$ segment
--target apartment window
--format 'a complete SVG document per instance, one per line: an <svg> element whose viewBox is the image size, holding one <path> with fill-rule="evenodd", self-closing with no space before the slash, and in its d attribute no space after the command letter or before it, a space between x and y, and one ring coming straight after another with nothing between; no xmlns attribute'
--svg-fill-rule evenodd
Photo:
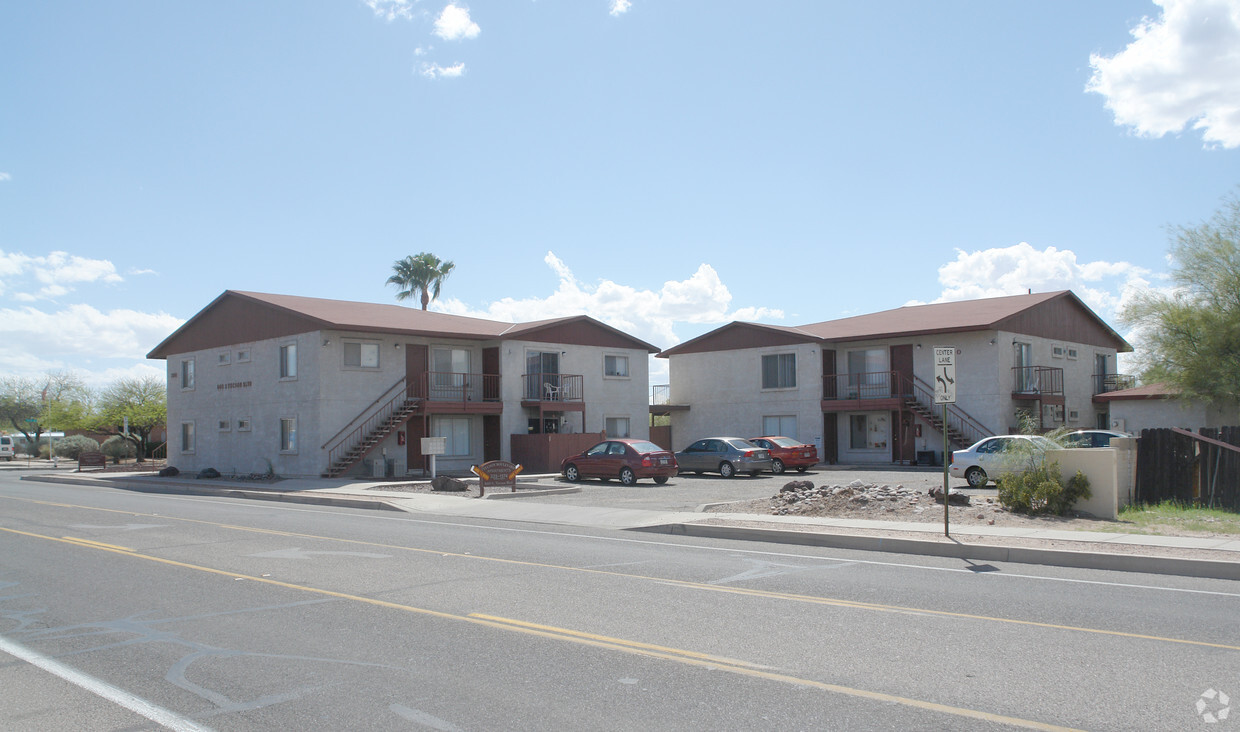
<svg viewBox="0 0 1240 732"><path fill-rule="evenodd" d="M863 414L855 414L850 416L849 423L849 444L851 449L886 449L888 436L887 418L881 415Z"/></svg>
<svg viewBox="0 0 1240 732"><path fill-rule="evenodd" d="M290 379L297 377L297 351L295 343L291 343L280 346L279 353L279 378Z"/></svg>
<svg viewBox="0 0 1240 732"><path fill-rule="evenodd" d="M605 420L605 429L608 438L627 438L631 437L630 428L630 418L626 417L607 417Z"/></svg>
<svg viewBox="0 0 1240 732"><path fill-rule="evenodd" d="M376 369L379 368L379 350L379 343L346 342L343 344L344 358L345 367Z"/></svg>
<svg viewBox="0 0 1240 732"><path fill-rule="evenodd" d="M795 354L789 353L787 354L775 354L762 356L762 389L790 388L796 387L796 359Z"/></svg>
<svg viewBox="0 0 1240 732"><path fill-rule="evenodd" d="M797 417L794 415L781 415L779 416L764 416L762 434L766 436L785 436L793 439L797 439Z"/></svg>
<svg viewBox="0 0 1240 732"><path fill-rule="evenodd" d="M866 399L888 398L891 394L887 368L887 353L885 349L868 349L849 351L846 356L848 379L846 394L849 399L859 398Z"/></svg>
<svg viewBox="0 0 1240 732"><path fill-rule="evenodd" d="M238 418L236 428L238 432L247 432L251 430L251 422L249 418Z"/></svg>
<svg viewBox="0 0 1240 732"><path fill-rule="evenodd" d="M1065 348L1061 345L1052 345L1052 358L1064 358L1065 352Z"/></svg>
<svg viewBox="0 0 1240 732"><path fill-rule="evenodd" d="M181 425L181 440L180 447L182 453L193 453L195 449L195 427L194 422L183 422Z"/></svg>
<svg viewBox="0 0 1240 732"><path fill-rule="evenodd" d="M231 362L231 352L223 352L218 354L217 360L218 365L229 365Z"/></svg>
<svg viewBox="0 0 1240 732"><path fill-rule="evenodd" d="M241 362L250 362L250 349L241 349L236 352L236 356L235 360L240 363Z"/></svg>
<svg viewBox="0 0 1240 732"><path fill-rule="evenodd" d="M629 361L628 356L620 355L604 355L604 374L608 377L616 377L627 378L630 376L629 369Z"/></svg>
<svg viewBox="0 0 1240 732"><path fill-rule="evenodd" d="M445 456L465 457L472 455L471 438L471 432L472 420L468 417L443 417L432 418L431 431L431 436L445 438L446 444Z"/></svg>
<svg viewBox="0 0 1240 732"><path fill-rule="evenodd" d="M281 418L280 423L280 452L295 452L297 448L297 430L295 418Z"/></svg>
<svg viewBox="0 0 1240 732"><path fill-rule="evenodd" d="M1066 355L1069 360L1074 360L1078 359L1078 349L1070 347L1066 348Z"/></svg>
<svg viewBox="0 0 1240 732"><path fill-rule="evenodd" d="M218 430L221 432L226 432L231 431L231 421L226 419L218 421Z"/></svg>
<svg viewBox="0 0 1240 732"><path fill-rule="evenodd" d="M1068 418L1070 422L1077 422L1080 420L1079 411L1077 410L1069 410L1068 414Z"/></svg>
<svg viewBox="0 0 1240 732"><path fill-rule="evenodd" d="M193 389L195 384L194 363L193 359L181 360L180 385L181 389L186 390Z"/></svg>

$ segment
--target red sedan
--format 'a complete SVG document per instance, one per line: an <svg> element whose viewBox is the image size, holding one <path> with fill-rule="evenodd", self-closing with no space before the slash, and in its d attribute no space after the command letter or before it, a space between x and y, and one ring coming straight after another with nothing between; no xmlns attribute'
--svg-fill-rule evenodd
<svg viewBox="0 0 1240 732"><path fill-rule="evenodd" d="M776 474L784 473L787 468L793 468L800 472L805 472L807 468L818 463L818 455L816 446L799 442L794 439L782 436L766 436L747 440L770 451L772 462L772 471Z"/></svg>
<svg viewBox="0 0 1240 732"><path fill-rule="evenodd" d="M569 482L576 482L583 478L596 477L606 481L616 477L623 485L632 485L640 478L652 478L656 484L665 484L670 477L677 475L678 467L674 455L655 444L646 440L624 438L608 440L597 444L580 454L565 458L561 465L561 472Z"/></svg>

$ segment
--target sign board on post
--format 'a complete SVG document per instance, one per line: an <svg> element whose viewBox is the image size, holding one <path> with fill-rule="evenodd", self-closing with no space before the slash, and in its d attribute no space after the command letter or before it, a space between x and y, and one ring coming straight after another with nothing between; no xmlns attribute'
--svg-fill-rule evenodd
<svg viewBox="0 0 1240 732"><path fill-rule="evenodd" d="M431 473L431 477L436 478L436 456L446 454L446 437L423 437L420 441L420 449L423 456L430 455Z"/></svg>
<svg viewBox="0 0 1240 732"><path fill-rule="evenodd" d="M934 404L942 404L943 459L943 480L944 534L949 537L949 474L948 405L956 402L956 391L955 362L956 348L952 347L934 347L934 379L935 383L934 396Z"/></svg>
<svg viewBox="0 0 1240 732"><path fill-rule="evenodd" d="M956 352L955 347L934 347L934 354L935 361L934 368L934 404L941 404L956 403L956 384L954 359Z"/></svg>
<svg viewBox="0 0 1240 732"><path fill-rule="evenodd" d="M484 497L487 487L509 487L514 494L516 490L516 476L523 470L523 466L505 461L488 461L480 466L471 466L471 471L479 477L479 498Z"/></svg>

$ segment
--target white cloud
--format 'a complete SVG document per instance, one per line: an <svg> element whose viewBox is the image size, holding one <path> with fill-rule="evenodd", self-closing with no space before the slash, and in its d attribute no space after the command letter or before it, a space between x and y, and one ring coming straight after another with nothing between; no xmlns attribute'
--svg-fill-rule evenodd
<svg viewBox="0 0 1240 732"><path fill-rule="evenodd" d="M434 23L434 34L445 40L473 39L479 35L481 30L477 23L472 21L467 8L450 3L443 10Z"/></svg>
<svg viewBox="0 0 1240 732"><path fill-rule="evenodd" d="M58 251L52 252L45 256L32 256L19 253L10 253L0 250L0 294L22 285L30 278L42 286L36 296L46 298L60 297L72 291L74 285L97 282L111 284L120 282L124 279L117 273L114 265L109 260L91 259ZM33 300L36 295L29 293L19 293L14 296L25 301Z"/></svg>
<svg viewBox="0 0 1240 732"><path fill-rule="evenodd" d="M409 20L413 18L413 5L415 0L364 0L365 4L374 11L375 15L391 23L398 18Z"/></svg>
<svg viewBox="0 0 1240 732"><path fill-rule="evenodd" d="M438 309L449 313L509 322L523 322L585 314L661 348L667 348L681 341L674 331L677 324L716 324L738 319L783 318L782 311L765 308L748 308L730 312L731 294L710 265L704 263L686 280L665 282L659 291L641 290L604 279L594 286L580 284L567 264L549 251L543 260L560 281L556 291L547 297L533 297L520 300L505 298L492 303L484 310L476 310L455 299L438 302Z"/></svg>
<svg viewBox="0 0 1240 732"><path fill-rule="evenodd" d="M438 78L456 78L462 76L465 70L465 64L461 62L451 66L445 67L432 63L424 63L421 68L420 72L422 76L433 79Z"/></svg>
<svg viewBox="0 0 1240 732"><path fill-rule="evenodd" d="M126 309L103 311L83 304L69 306L53 313L30 307L0 309L0 373L32 377L56 369L67 369L82 373L92 383L107 379L106 374L113 372L129 374L145 363L145 354L185 321L165 313L150 313ZM147 365L146 370L157 368Z"/></svg>
<svg viewBox="0 0 1240 732"><path fill-rule="evenodd" d="M0 182L3 182L11 180L11 175L6 172L0 172Z"/></svg>
<svg viewBox="0 0 1240 732"><path fill-rule="evenodd" d="M609 14L616 17L625 13L631 8L631 0L611 0Z"/></svg>
<svg viewBox="0 0 1240 732"><path fill-rule="evenodd" d="M1164 10L1158 19L1145 18L1130 32L1135 39L1122 51L1110 57L1093 53L1089 60L1094 73L1085 89L1103 95L1118 124L1131 127L1140 135L1156 137L1179 132L1188 126L1202 131L1204 141L1227 148L1240 147L1240 50L1240 0L1153 0Z"/></svg>

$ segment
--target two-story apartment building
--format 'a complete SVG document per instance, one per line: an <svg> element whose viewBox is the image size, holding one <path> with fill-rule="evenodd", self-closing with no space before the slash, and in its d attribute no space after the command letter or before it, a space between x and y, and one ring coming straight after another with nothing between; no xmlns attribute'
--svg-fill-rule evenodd
<svg viewBox="0 0 1240 732"><path fill-rule="evenodd" d="M226 473L274 472L285 476L362 475L378 470L398 474L425 467L421 437L442 437L445 453L437 457L437 469L457 472L491 459L521 460L519 437L607 432L611 436L648 437L648 355L659 349L591 318L581 316L518 324L448 315L400 306L226 290L147 355L168 362L168 463L187 473L211 467ZM542 471L559 465L526 465Z"/></svg>
<svg viewBox="0 0 1240 732"><path fill-rule="evenodd" d="M1108 426L1105 401L1094 401L1094 395L1128 385L1116 372L1116 353L1132 351L1130 345L1070 291L915 306L794 327L734 322L660 353L669 360L669 402L651 410L670 415L675 448L704 435L780 434L817 444L824 461L851 463L920 462L941 459L944 429L954 450L984 437L1016 430L1022 411L1038 419L1043 428ZM954 347L957 402L949 407L945 425L942 407L934 404L934 347Z"/></svg>

